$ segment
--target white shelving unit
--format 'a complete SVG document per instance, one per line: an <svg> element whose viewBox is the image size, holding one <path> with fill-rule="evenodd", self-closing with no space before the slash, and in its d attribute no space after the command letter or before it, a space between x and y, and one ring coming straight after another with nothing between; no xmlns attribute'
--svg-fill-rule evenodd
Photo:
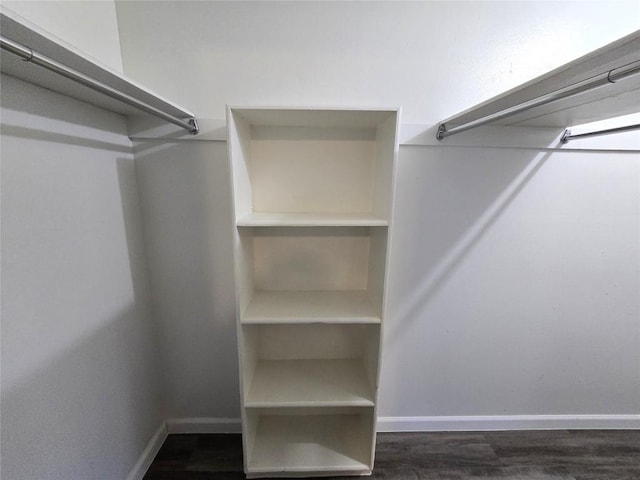
<svg viewBox="0 0 640 480"><path fill-rule="evenodd" d="M229 145L235 212L235 260L245 473L250 478L276 476L366 475L372 472L375 446L376 399L379 373L381 332L385 316L385 287L388 258L389 231L398 130L399 110L228 108Z"/></svg>

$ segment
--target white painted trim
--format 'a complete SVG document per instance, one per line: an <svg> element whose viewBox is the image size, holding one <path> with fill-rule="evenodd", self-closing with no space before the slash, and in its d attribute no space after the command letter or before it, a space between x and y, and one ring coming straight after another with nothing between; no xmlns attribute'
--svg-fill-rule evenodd
<svg viewBox="0 0 640 480"><path fill-rule="evenodd" d="M410 417L377 417L377 432L415 432L525 430L590 429L640 429L640 414L636 415L523 415L469 416L432 416ZM241 418L203 418L177 418L169 419L159 427L152 437L127 477L127 480L142 480L155 457L169 434L218 433L241 433Z"/></svg>
<svg viewBox="0 0 640 480"><path fill-rule="evenodd" d="M241 422L240 418L214 418L201 417L197 418L177 418L167 419L166 423L169 434L205 433L241 433Z"/></svg>
<svg viewBox="0 0 640 480"><path fill-rule="evenodd" d="M227 127L225 119L200 118L197 119L200 131L197 135L193 135L181 128L162 120L149 116L127 116L128 135L131 140L168 142L173 141L221 141L226 142L227 138Z"/></svg>
<svg viewBox="0 0 640 480"><path fill-rule="evenodd" d="M127 480L142 480L154 459L167 437L168 433L165 422L163 422L154 434L127 477Z"/></svg>
<svg viewBox="0 0 640 480"><path fill-rule="evenodd" d="M436 139L437 125L415 124L400 124L398 131L398 137L399 145L429 146L446 147L492 147L523 148L560 148L561 144L560 139L565 129L557 128L493 126L485 126L440 141ZM202 118L198 119L200 130L198 135L192 135L181 128L154 117L146 116L135 116L127 118L129 136L131 140L145 141L227 141L226 121L222 119Z"/></svg>
<svg viewBox="0 0 640 480"><path fill-rule="evenodd" d="M398 141L400 146L423 146L445 148L457 147L476 148L507 148L564 151L610 151L638 153L638 148L626 146L621 149L612 149L600 139L562 144L560 140L565 128L555 127L491 126L482 126L440 141L436 139L437 124L400 124ZM193 136L181 128L150 116L127 117L129 139L144 142L206 141L227 142L226 119L199 118L200 134Z"/></svg>
<svg viewBox="0 0 640 480"><path fill-rule="evenodd" d="M502 430L523 430L584 429L640 429L640 414L636 415L512 415L480 416L434 416L412 417L378 417L377 432L440 431L479 431Z"/></svg>
<svg viewBox="0 0 640 480"><path fill-rule="evenodd" d="M378 417L377 424L377 432L442 431L479 431L502 430L533 430L540 429L544 430L563 429L640 429L640 414L636 415L497 415L475 416L431 416L409 417ZM241 418L202 418L175 418L167 420L168 434L207 433L241 433Z"/></svg>

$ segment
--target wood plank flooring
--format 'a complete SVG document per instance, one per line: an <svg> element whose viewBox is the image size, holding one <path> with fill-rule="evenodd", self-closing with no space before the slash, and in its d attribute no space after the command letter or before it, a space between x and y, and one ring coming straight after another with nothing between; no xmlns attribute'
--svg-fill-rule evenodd
<svg viewBox="0 0 640 480"><path fill-rule="evenodd" d="M549 431L399 433L378 433L375 468L371 480L456 480L479 479L540 480L640 480L640 430L559 430ZM242 469L242 448L240 435L169 435L146 475L144 480L240 480L245 478ZM356 477L324 477L348 480Z"/></svg>

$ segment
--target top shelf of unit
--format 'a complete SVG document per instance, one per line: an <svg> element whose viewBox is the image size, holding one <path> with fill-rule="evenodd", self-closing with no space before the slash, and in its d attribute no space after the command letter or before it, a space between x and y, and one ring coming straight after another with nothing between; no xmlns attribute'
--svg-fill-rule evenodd
<svg viewBox="0 0 640 480"><path fill-rule="evenodd" d="M242 227L303 227L326 226L388 226L388 221L371 214L346 214L330 213L326 214L320 213L255 213L255 212L243 216L237 219L237 226Z"/></svg>
<svg viewBox="0 0 640 480"><path fill-rule="evenodd" d="M235 107L231 106L229 110L253 127L286 127L307 128L358 129L375 128L382 124L392 116L398 116L398 108L373 110L369 109L320 108L283 108L249 107Z"/></svg>

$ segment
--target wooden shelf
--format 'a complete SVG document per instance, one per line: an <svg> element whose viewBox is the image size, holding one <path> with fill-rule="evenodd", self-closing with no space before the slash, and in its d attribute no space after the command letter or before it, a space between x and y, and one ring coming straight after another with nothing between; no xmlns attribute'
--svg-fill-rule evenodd
<svg viewBox="0 0 640 480"><path fill-rule="evenodd" d="M380 323L380 313L373 305L365 291L261 291L254 294L241 320L243 324L278 323L316 323L320 322L341 323Z"/></svg>
<svg viewBox="0 0 640 480"><path fill-rule="evenodd" d="M251 384L245 400L245 408L268 407L328 407L349 406L374 407L374 395L362 362L356 359L312 360L297 360L261 360L257 363Z"/></svg>
<svg viewBox="0 0 640 480"><path fill-rule="evenodd" d="M304 226L388 226L388 221L371 214L331 214L293 213L277 213L253 213L242 216L237 221L237 226L244 227L292 226L290 227Z"/></svg>
<svg viewBox="0 0 640 480"><path fill-rule="evenodd" d="M307 107L285 108L230 106L230 109L234 111L236 115L240 117L246 122L257 127L283 127L306 128L336 128L341 130L359 128L377 128L388 119L390 113L397 111L395 108L391 109L345 109L340 107L332 108L320 108Z"/></svg>
<svg viewBox="0 0 640 480"><path fill-rule="evenodd" d="M466 110L444 121L452 126L467 123L552 92L633 62L640 60L640 30L639 30L521 85ZM529 126L534 127L565 127L587 123L638 112L638 97L640 93L640 76L631 77L574 97L568 98L530 109L494 122L493 125Z"/></svg>
<svg viewBox="0 0 640 480"><path fill-rule="evenodd" d="M371 442L362 442L362 417L358 415L261 415L258 421L252 452L248 461L248 476L253 478L261 476L279 476L309 474L368 474L372 471L369 466Z"/></svg>
<svg viewBox="0 0 640 480"><path fill-rule="evenodd" d="M64 42L21 17L3 6L0 11L0 29L3 35L84 74L172 115L185 118L192 117L192 113L160 97L155 93L131 80L120 73L98 62L83 52ZM0 55L0 67L1 72L73 98L125 115L148 115L137 109L40 67L25 61L10 53L2 51Z"/></svg>

